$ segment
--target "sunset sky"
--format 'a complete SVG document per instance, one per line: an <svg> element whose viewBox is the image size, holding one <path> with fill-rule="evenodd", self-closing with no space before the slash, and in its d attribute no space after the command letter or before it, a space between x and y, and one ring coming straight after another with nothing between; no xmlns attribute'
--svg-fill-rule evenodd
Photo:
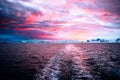
<svg viewBox="0 0 120 80"><path fill-rule="evenodd" d="M118 0L0 0L0 39L31 39L50 40L83 40L101 38L111 40L118 38L120 38L120 1Z"/></svg>

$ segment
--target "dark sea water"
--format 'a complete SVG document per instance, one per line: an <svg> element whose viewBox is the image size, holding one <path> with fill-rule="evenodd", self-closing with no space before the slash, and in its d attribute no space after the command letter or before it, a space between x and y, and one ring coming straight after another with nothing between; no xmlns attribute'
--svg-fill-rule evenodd
<svg viewBox="0 0 120 80"><path fill-rule="evenodd" d="M90 43L85 44L81 43L83 44L28 44L12 43L9 43L5 44L0 44L0 80L120 80L120 44L104 44L99 43L89 44Z"/></svg>

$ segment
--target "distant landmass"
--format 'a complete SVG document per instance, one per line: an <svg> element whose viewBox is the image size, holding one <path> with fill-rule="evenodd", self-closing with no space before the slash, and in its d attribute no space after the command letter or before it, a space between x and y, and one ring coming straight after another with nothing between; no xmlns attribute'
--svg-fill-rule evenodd
<svg viewBox="0 0 120 80"><path fill-rule="evenodd" d="M13 39L0 39L0 43L120 43L120 38L118 38L112 41L98 38L94 39L92 39L84 41L76 40L43 40L35 39L27 40Z"/></svg>

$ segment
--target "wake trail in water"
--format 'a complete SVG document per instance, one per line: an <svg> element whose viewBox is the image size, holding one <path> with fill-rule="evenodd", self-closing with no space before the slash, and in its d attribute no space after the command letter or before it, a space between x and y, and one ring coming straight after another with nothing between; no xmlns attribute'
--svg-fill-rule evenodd
<svg viewBox="0 0 120 80"><path fill-rule="evenodd" d="M38 71L38 74L35 75L35 80L94 80L92 76L92 75L89 74L89 71L87 71L87 68L84 63L84 60L88 59L88 55L87 57L84 52L78 47L74 46L76 45L70 44L65 45L62 49L61 49L52 57L51 58L48 62L44 69L42 70L41 75Z"/></svg>

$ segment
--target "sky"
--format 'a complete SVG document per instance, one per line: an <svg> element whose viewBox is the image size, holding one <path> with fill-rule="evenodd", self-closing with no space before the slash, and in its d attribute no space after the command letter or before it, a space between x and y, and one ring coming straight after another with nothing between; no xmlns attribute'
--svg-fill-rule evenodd
<svg viewBox="0 0 120 80"><path fill-rule="evenodd" d="M103 39L112 40L118 38L120 38L120 1L118 0L0 0L0 39L29 39L48 40L78 40L82 41L90 39L102 38Z"/></svg>

